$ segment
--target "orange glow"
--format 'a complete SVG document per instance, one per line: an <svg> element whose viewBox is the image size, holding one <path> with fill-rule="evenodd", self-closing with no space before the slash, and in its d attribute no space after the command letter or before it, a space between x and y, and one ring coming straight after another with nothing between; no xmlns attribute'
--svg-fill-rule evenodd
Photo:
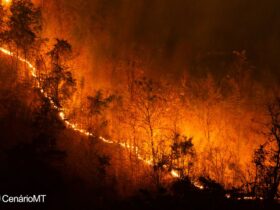
<svg viewBox="0 0 280 210"><path fill-rule="evenodd" d="M226 190L233 188L250 191L251 185L245 190L244 183L255 179L259 173L254 169L253 152L263 139L260 133L266 130L259 122L267 122L262 103L269 101L271 96L266 96L269 90L253 79L254 71L248 77L243 75L252 68L231 58L224 64L228 68L217 77L216 72L209 68L204 72L204 65L208 65L208 59L201 55L195 64L186 62L184 73L179 69L175 80L163 77L155 78L156 74L165 71L159 69L161 58L153 63L141 55L149 49L149 42L144 42L143 51L130 53L130 48L120 54L110 52L118 51L118 45L111 44L111 18L103 22L110 27L101 33L75 33L70 37L67 32L81 29L91 23L91 19L79 20L79 6L60 17L53 15L64 10L64 3L51 2L39 7L44 1L32 0L42 13L42 17L33 16L48 21L40 30L33 31L43 40L34 44L35 48L25 50L17 41L17 36L13 36L11 24L14 16L14 0L0 0L0 5L3 9L1 30L11 37L11 41L0 44L0 53L5 55L3 70L10 69L12 73L6 71L4 76L11 76L15 73L15 83L21 85L21 81L27 81L28 89L19 87L22 92L33 90L28 101L32 112L47 105L51 110L50 118L55 118L63 127L57 131L51 129L44 131L57 135L57 139L69 154L73 155L69 161L84 161L86 164L75 164L69 163L70 167L81 167L80 174L86 178L91 175L92 169L90 165L95 158L95 149L108 155L108 159L116 169L107 171L118 177L130 179L133 187L142 183L142 176L150 175L146 182L161 184L179 183L187 179L197 191L207 191L212 181L218 183ZM54 37L65 37L71 41L75 50L71 55L55 55L56 46ZM254 200L258 198L240 195L238 199L235 194L228 193L223 196L227 199ZM197 76L190 70L193 64L204 73ZM173 57L166 62L176 63L178 55ZM81 44L76 37L86 37ZM157 53L165 57L161 48ZM190 50L191 60L196 58ZM61 76L57 68L61 64ZM63 143L69 137L71 142ZM51 40L45 42L43 37ZM98 18L96 25L99 31ZM172 70L173 66L165 65ZM76 28L68 28L73 24ZM120 171L126 174L120 176ZM82 154L87 148L86 155ZM187 58L188 54L181 54ZM211 56L209 62L212 66ZM224 56L230 56L230 52ZM205 182L200 178L206 178Z"/></svg>
<svg viewBox="0 0 280 210"><path fill-rule="evenodd" d="M49 100L55 110L56 109L58 112L58 117L64 122L66 127L81 134L85 136L92 137L96 135L88 131L77 124L69 121L67 117L64 109L57 107L52 99L40 85L37 79L36 69L31 62L27 60L20 56L16 56L16 54L6 49L7 48L0 47L0 52L11 57L16 57L20 61L27 65L29 69L31 74L36 80L36 85L43 96ZM123 148L134 152L136 158L140 160L145 164L149 166L153 166L153 158L144 156L140 151L139 147L132 144L127 143L127 141L123 141L108 139L102 136L99 136L99 139L103 142L107 144L113 144L118 145ZM184 133L190 133L194 134L198 138L203 138L203 134L197 127L190 124L184 124L184 129L185 127ZM180 175L177 170L171 169L170 174L173 178L180 178ZM193 185L198 189L203 190L204 186L197 181L192 181ZM155 130L155 136L161 135L160 131ZM149 151L148 145L143 147L145 151ZM195 121L195 120L191 122L192 124L199 123L199 120ZM229 199L232 197L228 193L225 197ZM245 197L242 199L253 199L255 198L249 197ZM214 135L214 139L219 139L218 135ZM204 147L202 143L198 143L200 147ZM216 116L217 120L219 116ZM167 144L169 143L171 142L167 142Z"/></svg>
<svg viewBox="0 0 280 210"><path fill-rule="evenodd" d="M11 4L12 0L2 0L2 5L6 6Z"/></svg>
<svg viewBox="0 0 280 210"><path fill-rule="evenodd" d="M67 115L64 108L57 107L52 99L45 90L41 88L39 83L37 79L36 69L31 62L27 60L20 56L16 57L16 54L10 51L5 48L0 47L0 52L9 56L15 57L20 61L27 65L29 69L31 74L36 80L36 86L44 97L48 99L51 104L58 112L58 117L64 122L66 127L83 135L90 137L94 137L95 135L76 123L70 122L67 117ZM123 140L117 139L108 139L102 136L99 136L99 139L103 142L107 144L114 144L133 152L136 158L140 160L145 164L152 167L154 163L149 152L150 151L149 144L145 143L141 145L137 145L133 143L129 143L126 139L130 138L125 136ZM209 125L212 127L205 128L211 130L211 139L209 135L208 141L212 143L213 147L212 152L215 152L218 158L225 158L229 146L234 146L234 142L230 145L218 145L222 142L222 138L218 133L223 129L227 129L228 135L234 136L236 130L231 130L230 126L219 129L219 122L227 123L222 121L226 119L219 115L219 108L217 105L217 114L214 116L218 123ZM201 129L201 119L203 120L205 116L202 116L200 120L199 117L193 117L193 119L188 121L183 121L181 125L182 127L182 132L188 136L194 136L195 138L194 142L196 150L199 152L203 151L203 148L208 144L200 139L205 139L205 135ZM171 169L170 174L173 178L180 178L180 175L177 170ZM155 129L154 135L155 139L157 138L161 139L161 135L165 135L159 130ZM196 181L192 181L193 185L202 191L205 187ZM163 149L166 150L170 149L170 141L166 140L162 146ZM215 165L216 168L212 168L209 170L210 172L215 170L220 169L221 165ZM165 124L171 123L167 119L163 119ZM202 112L204 112L203 107L196 107ZM139 131L140 136L145 140L145 136ZM219 159L218 162L227 161L224 159ZM224 173L226 174L230 174L229 170ZM210 176L215 177L215 174L210 174ZM225 183L229 180L225 180L224 179ZM225 197L230 198L230 195ZM217 130L217 133L213 131ZM204 167L203 165L198 167ZM243 199L249 199L248 197ZM184 114L187 116L189 114ZM246 158L244 156L244 161Z"/></svg>
<svg viewBox="0 0 280 210"><path fill-rule="evenodd" d="M174 170L172 170L171 173L172 176L176 178L179 178L180 177L178 173L179 172L177 172Z"/></svg>
<svg viewBox="0 0 280 210"><path fill-rule="evenodd" d="M75 131L78 132L83 135L88 136L94 136L94 134L87 131L81 128L77 125L68 121L63 110L64 109L60 109L56 106L55 106L53 101L42 88L40 88L38 80L37 83L37 87L39 87L42 94L50 101L53 106L53 108L57 109L59 112L59 116L62 121L64 121L65 125ZM139 153L139 149L138 148L128 144L121 142L115 142L111 140L109 140L101 136L98 138L105 143L110 144L117 144L123 148L132 150L136 150L136 154L135 154L138 159L143 161L144 163L148 165L152 165L152 160L143 158ZM19 56L18 55L17 59L26 64L29 68L33 77L37 79L36 70L36 68L27 60ZM5 54L9 56L15 56L14 53L4 48L0 47L0 51ZM176 171L172 170L171 175L178 178L180 176L179 175Z"/></svg>

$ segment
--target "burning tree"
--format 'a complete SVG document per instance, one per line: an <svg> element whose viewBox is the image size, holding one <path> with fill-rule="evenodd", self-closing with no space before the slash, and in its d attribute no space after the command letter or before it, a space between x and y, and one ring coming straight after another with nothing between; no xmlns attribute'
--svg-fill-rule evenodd
<svg viewBox="0 0 280 210"><path fill-rule="evenodd" d="M142 126L146 132L149 138L150 145L153 162L155 166L156 160L156 152L155 135L156 125L157 127L156 121L159 119L161 112L160 112L162 107L158 106L163 102L164 99L160 96L158 91L159 89L153 81L145 78L141 79L143 80L134 81L139 91L139 95L138 93L135 97L136 106L140 112L139 118L140 116L140 126Z"/></svg>
<svg viewBox="0 0 280 210"><path fill-rule="evenodd" d="M181 136L180 134L176 133L173 138L173 143L171 146L171 168L176 170L180 172L180 177L189 177L190 175L191 169L193 168L194 160L196 154L195 153L194 146L192 142L192 138L189 138L185 136Z"/></svg>
<svg viewBox="0 0 280 210"><path fill-rule="evenodd" d="M278 190L280 181L280 98L278 98L267 107L268 113L270 119L267 125L268 132L265 133L266 139L265 143L261 145L255 152L254 157L254 163L256 168L256 172L254 192L257 196L262 196L269 201L273 201L275 197L277 197Z"/></svg>
<svg viewBox="0 0 280 210"><path fill-rule="evenodd" d="M167 103L166 98L164 94L164 88L162 84L146 78L140 78L132 81L131 85L129 87L129 93L131 90L134 94L129 94L130 97L124 107L125 118L130 118L128 119L123 119L129 124L133 137L133 145L139 147L139 152L148 159L153 166L154 172L154 176L156 185L159 186L160 182L161 166L164 164L166 157L169 153L167 144L168 144L167 140L164 134L166 127ZM142 141L140 144L140 139Z"/></svg>
<svg viewBox="0 0 280 210"><path fill-rule="evenodd" d="M7 24L9 29L5 33L6 40L12 44L16 47L17 53L19 53L18 50L21 50L25 57L27 57L31 49L35 47L36 44L39 39L41 30L42 29L41 24L41 13L40 9L35 7L31 0L14 0L10 8L11 15Z"/></svg>
<svg viewBox="0 0 280 210"><path fill-rule="evenodd" d="M87 111L88 121L88 129L89 131L97 136L101 129L105 127L107 125L107 121L103 116L105 111L109 106L109 104L113 101L114 97L115 96L111 95L107 97L104 96L101 90L98 90L94 96L89 96L87 97L88 101Z"/></svg>
<svg viewBox="0 0 280 210"><path fill-rule="evenodd" d="M70 98L70 96L75 92L76 82L72 75L71 71L69 71L69 67L68 62L72 53L72 48L70 44L66 41L57 39L55 44L53 48L48 54L50 58L50 64L51 72L46 75L42 85L44 90L48 92L54 102L56 106L61 107L63 102Z"/></svg>

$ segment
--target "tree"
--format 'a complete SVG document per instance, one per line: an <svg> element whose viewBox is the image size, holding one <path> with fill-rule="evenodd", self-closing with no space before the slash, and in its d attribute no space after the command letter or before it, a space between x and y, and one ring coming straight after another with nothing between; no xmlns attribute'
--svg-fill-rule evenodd
<svg viewBox="0 0 280 210"><path fill-rule="evenodd" d="M175 170L180 172L180 177L185 178L183 177L188 177L190 176L191 168L192 168L194 163L195 153L194 146L192 142L192 138L189 138L185 136L180 135L179 133L175 133L174 137L173 138L173 143L171 146L171 168Z"/></svg>
<svg viewBox="0 0 280 210"><path fill-rule="evenodd" d="M215 175L215 178L220 176L221 172L217 166L222 164L223 159L218 156L226 157L224 154L218 154L223 150L217 151L220 149L214 144L217 144L219 140L217 137L217 133L221 132L222 129L218 129L221 123L222 122L217 120L221 115L221 109L223 100L222 98L221 89L219 85L211 74L207 74L206 77L198 78L195 80L190 80L188 83L184 84L184 88L186 88L186 95L189 102L187 114L188 118L185 120L190 120L190 116L192 123L190 126L197 125L200 129L201 134L203 137L203 142L200 143L200 159L204 159L200 169L203 175L208 176L211 174ZM225 169L223 167L223 172ZM223 120L222 118L219 119Z"/></svg>
<svg viewBox="0 0 280 210"><path fill-rule="evenodd" d="M190 81L190 84L187 90L187 94L192 102L190 107L198 119L208 145L212 143L212 135L214 131L215 117L217 114L217 108L220 103L222 98L221 93L220 87L216 83L212 75L210 74L206 74L208 75L204 78L193 81Z"/></svg>
<svg viewBox="0 0 280 210"><path fill-rule="evenodd" d="M34 146L35 146L41 150L45 151L48 150L52 150L57 146L56 143L57 137L61 131L66 128L65 127L64 123L58 116L58 110L54 108L49 99L44 96L39 90L40 89L36 89L36 97L33 101L33 106L35 107L32 115L33 127L35 132L33 132L33 142Z"/></svg>
<svg viewBox="0 0 280 210"><path fill-rule="evenodd" d="M267 106L268 115L269 117L269 121L266 125L268 132L264 133L266 138L265 143L261 145L255 152L254 157L254 162L256 169L256 179L255 177L256 187L260 190L258 190L263 197L269 201L273 201L277 195L280 181L280 98L276 98L276 100L272 103ZM258 194L258 192L255 193Z"/></svg>
<svg viewBox="0 0 280 210"><path fill-rule="evenodd" d="M61 107L64 102L72 96L76 89L76 82L72 75L68 62L71 57L72 52L72 48L70 44L65 40L61 40L57 39L56 43L51 51L47 54L50 58L50 67L51 71L47 74L43 80L43 84L42 85L43 89L47 91L49 95L52 99L57 107Z"/></svg>
<svg viewBox="0 0 280 210"><path fill-rule="evenodd" d="M142 78L133 80L128 89L129 93L130 92L134 94L129 94L124 109L125 116L123 116L124 120L129 126L132 131L133 141L134 150L135 149L136 140L142 140L138 146L137 144L139 150L137 152L148 159L153 166L154 172L154 176L156 185L159 186L160 182L160 171L161 163L165 162L165 158L168 154L165 150L167 142L163 134L165 127L166 120L165 122L164 118L166 115L166 100L164 96L164 88L162 84L146 78Z"/></svg>
<svg viewBox="0 0 280 210"><path fill-rule="evenodd" d="M41 30L42 30L41 23L41 13L40 9L35 7L31 0L13 0L12 4L10 8L11 15L8 24L9 29L6 32L6 36L15 46L17 50L21 50L26 58L31 49L35 47L36 43L39 39Z"/></svg>
<svg viewBox="0 0 280 210"><path fill-rule="evenodd" d="M158 106L157 107L158 102L160 102L162 98L159 96L157 92L158 88L154 82L145 78L143 78L143 79L135 81L135 85L137 88L139 92L135 96L134 100L139 112L140 112L138 116L140 118L139 120L141 125L145 130L148 135L149 138L152 157L153 163L155 165L156 158L155 139L155 130L156 113Z"/></svg>
<svg viewBox="0 0 280 210"><path fill-rule="evenodd" d="M255 177L254 184L252 188L253 193L258 197L262 197L267 191L266 179L268 174L265 166L266 158L267 154L264 148L264 145L260 145L258 149L255 150L253 160L256 169L255 173Z"/></svg>
<svg viewBox="0 0 280 210"><path fill-rule="evenodd" d="M94 96L88 96L87 98L88 100L87 115L89 119L88 128L91 132L98 136L98 132L99 132L101 128L105 127L107 125L107 121L103 116L105 111L109 106L112 101L113 101L114 97L113 95L109 95L108 97L104 97L102 91L100 90L98 90Z"/></svg>

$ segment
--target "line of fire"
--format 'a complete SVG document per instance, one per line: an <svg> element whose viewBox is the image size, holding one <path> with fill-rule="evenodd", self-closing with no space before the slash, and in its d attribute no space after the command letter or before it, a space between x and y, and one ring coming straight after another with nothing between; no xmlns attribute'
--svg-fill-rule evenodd
<svg viewBox="0 0 280 210"><path fill-rule="evenodd" d="M280 34L280 17L277 12L277 1L255 5L250 1L225 2L221 0L171 0L69 0L2 0L0 6L0 203L1 209L123 209L191 209L207 210L246 209L267 210L280 208L280 78L278 58ZM44 202L15 202L17 197L27 198L44 194Z"/></svg>

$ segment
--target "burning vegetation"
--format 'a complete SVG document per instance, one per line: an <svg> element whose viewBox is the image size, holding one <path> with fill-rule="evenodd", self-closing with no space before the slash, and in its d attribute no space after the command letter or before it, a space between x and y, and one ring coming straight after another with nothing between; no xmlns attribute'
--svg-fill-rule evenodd
<svg viewBox="0 0 280 210"><path fill-rule="evenodd" d="M33 167L27 167L28 173L24 173L25 178L36 179L31 173L34 169L37 175L44 177L50 175L49 179L41 182L52 183L59 183L57 187L59 193L65 193L65 187L69 186L74 193L84 190L86 199L75 198L74 205L80 208L82 203L86 205L111 208L106 199L111 199L124 208L145 208L145 199L152 204L148 207L169 207L181 200L179 207L204 208L203 204L196 203L201 199L207 203L212 199L217 200L217 206L208 207L211 209L242 205L269 205L264 207L276 207L279 196L280 170L280 105L279 84L265 85L253 76L254 68L247 56L246 51L233 51L225 75L219 76L208 73L201 77L187 72L176 81L148 75L143 64L139 58L126 62L122 60L114 64L116 80L112 81L109 87L101 88L94 84L88 85L91 81L77 69L77 63L82 62L78 52L65 38L50 39L45 36L43 11L29 0L2 1L0 8L0 71L1 75L0 108L1 138L3 142L0 149L6 153L1 162L9 161L22 171L30 162ZM6 175L15 178L14 171L5 163ZM39 184L45 190L53 196L56 189ZM21 192L26 193L37 188L23 186ZM4 130L8 128L16 129L20 136ZM22 165L14 156L24 156ZM9 192L15 193L18 187L17 182ZM127 202L128 197L140 206ZM10 182L3 188L8 191ZM138 190L140 195L131 198ZM64 198L68 200L70 195L66 193ZM165 205L164 198L171 202ZM50 204L45 208L52 208L54 204ZM53 175L59 173L59 178ZM77 179L80 184L74 184ZM252 203L245 203L250 199Z"/></svg>

